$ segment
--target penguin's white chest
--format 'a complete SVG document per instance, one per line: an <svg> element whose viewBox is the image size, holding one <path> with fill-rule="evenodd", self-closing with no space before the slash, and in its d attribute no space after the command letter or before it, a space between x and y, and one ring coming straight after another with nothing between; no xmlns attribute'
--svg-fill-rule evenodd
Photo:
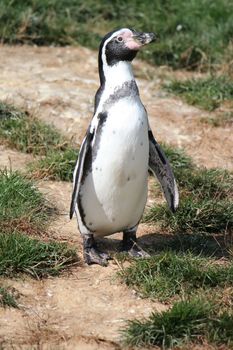
<svg viewBox="0 0 233 350"><path fill-rule="evenodd" d="M100 129L94 141L93 149L95 154L92 164L92 169L87 176L84 183L81 188L81 201L85 217L85 223L90 230L100 235L106 235L132 227L137 224L141 217L145 206L147 194L148 159L149 155L148 124L146 112L138 96L133 98L124 98L115 103L109 108L106 120Z"/></svg>

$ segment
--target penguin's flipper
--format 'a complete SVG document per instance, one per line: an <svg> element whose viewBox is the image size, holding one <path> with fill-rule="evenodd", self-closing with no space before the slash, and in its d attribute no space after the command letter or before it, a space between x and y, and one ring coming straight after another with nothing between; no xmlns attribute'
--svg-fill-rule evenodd
<svg viewBox="0 0 233 350"><path fill-rule="evenodd" d="M159 181L161 186L168 205L172 212L174 213L178 206L179 200L179 196L177 187L174 175L168 160L165 155L163 151L155 139L151 130L148 131L149 141L149 168L157 178Z"/></svg>
<svg viewBox="0 0 233 350"><path fill-rule="evenodd" d="M79 154L76 164L74 172L74 177L73 190L70 208L70 219L72 219L76 204L82 178L84 165L85 160L93 138L94 132L90 132L90 126L87 131L86 135L82 143Z"/></svg>

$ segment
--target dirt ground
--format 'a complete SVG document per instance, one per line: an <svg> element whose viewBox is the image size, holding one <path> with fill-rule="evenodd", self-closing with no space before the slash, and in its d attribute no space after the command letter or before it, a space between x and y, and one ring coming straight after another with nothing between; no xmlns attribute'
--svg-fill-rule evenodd
<svg viewBox="0 0 233 350"><path fill-rule="evenodd" d="M4 285L8 284L16 288L20 294L20 309L0 309L0 348L9 349L75 349L88 350L121 349L119 329L124 328L125 320L139 317L147 317L153 309L160 311L166 309L167 305L140 298L135 291L129 289L116 278L116 272L120 269L116 260L111 261L107 268L96 266L85 266L82 261L81 242L75 220L69 221L68 214L72 184L62 182L40 181L38 186L48 200L57 204L60 214L50 227L50 237L76 246L81 262L59 277L36 281L26 277L4 281ZM53 124L69 137L74 139L79 144L84 134L93 112L93 97L98 86L97 53L84 48L62 48L46 47L42 48L22 46L15 47L1 46L0 65L0 99L28 109L45 121ZM142 99L148 111L151 127L158 141L162 141L184 148L194 159L197 164L209 167L220 167L233 170L233 140L231 127L212 127L200 122L201 117L208 117L208 113L190 106L175 98L169 96L160 89L161 82L175 76L185 78L188 73L180 72L173 73L162 67L157 69L137 60L134 66ZM0 146L0 167L24 170L25 164L33 157ZM142 245L146 246L155 243L159 229L140 224L139 233ZM116 234L101 242L110 251L116 252L122 235ZM150 191L147 206L153 201L153 191Z"/></svg>

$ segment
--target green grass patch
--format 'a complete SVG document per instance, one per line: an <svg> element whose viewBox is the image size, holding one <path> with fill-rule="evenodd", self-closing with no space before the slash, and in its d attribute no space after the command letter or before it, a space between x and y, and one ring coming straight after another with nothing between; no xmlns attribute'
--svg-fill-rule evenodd
<svg viewBox="0 0 233 350"><path fill-rule="evenodd" d="M219 169L214 169L198 168L178 150L167 147L164 150L170 160L175 176L177 180L180 194L180 202L178 210L175 214L170 213L166 205L154 205L144 216L144 221L152 223L160 221L162 227L169 230L174 233L210 234L217 233L231 233L233 229L233 175L227 171Z"/></svg>
<svg viewBox="0 0 233 350"><path fill-rule="evenodd" d="M26 153L31 153L35 155L45 155L52 150L63 150L67 145L67 140L53 127L44 123L31 115L27 112L18 109L11 105L1 102L0 105L0 141L10 147Z"/></svg>
<svg viewBox="0 0 233 350"><path fill-rule="evenodd" d="M211 4L202 0L183 1L181 0L165 2L161 0L154 2L147 0L143 2L120 0L116 2L88 0L84 2L80 0L62 0L58 1L52 0L30 0L22 2L15 0L2 0L0 6L0 36L3 42L10 43L29 43L41 45L49 45L54 44L61 45L80 44L97 49L102 35L116 27L131 27L138 30L159 32L160 42L149 46L142 52L142 57L156 64L167 64L175 68L184 67L194 69L200 66L208 67L213 63L218 63L227 58L233 31L233 23L232 19L233 7L232 0L217 0Z"/></svg>
<svg viewBox="0 0 233 350"><path fill-rule="evenodd" d="M17 172L8 172L5 170L0 170L0 232L3 231L11 232L16 229L23 232L36 233L41 230L43 230L45 224L54 210L51 208L33 183Z"/></svg>
<svg viewBox="0 0 233 350"><path fill-rule="evenodd" d="M185 192L189 195L190 194L195 195L196 198L201 199L211 199L216 200L225 199L229 199L233 193L232 184L233 186L233 175L229 171L215 168L210 169L194 167L192 170L186 170L178 171L175 168L176 177L178 181L181 191Z"/></svg>
<svg viewBox="0 0 233 350"><path fill-rule="evenodd" d="M177 175L183 170L188 170L193 169L194 165L194 164L191 158L184 153L186 152L182 149L176 148L168 145L164 143L161 143L161 146L169 160L170 164L171 163L173 170L176 174Z"/></svg>
<svg viewBox="0 0 233 350"><path fill-rule="evenodd" d="M145 222L150 222L159 221L163 229L168 229L174 233L179 233L206 234L217 234L222 233L231 234L233 227L233 203L226 200L222 200L214 199L216 200L204 199L197 199L193 196L182 199L182 196L178 211L173 216L165 206L160 205L151 209L144 219Z"/></svg>
<svg viewBox="0 0 233 350"><path fill-rule="evenodd" d="M217 76L213 76L203 79L194 79L183 81L173 81L170 85L165 86L166 90L175 94L181 97L188 103L192 105L196 105L200 107L209 111L212 111L219 107L224 101L233 101L233 82L229 77L223 76L215 77Z"/></svg>
<svg viewBox="0 0 233 350"><path fill-rule="evenodd" d="M73 173L78 155L78 151L71 147L67 147L64 151L58 151L54 152L54 151L48 153L47 156L39 160L29 164L29 170L31 174L34 179L42 179L42 178L51 180L60 181L58 180L65 181L73 181Z"/></svg>
<svg viewBox="0 0 233 350"><path fill-rule="evenodd" d="M145 297L157 298L161 301L167 301L176 296L182 297L195 292L198 290L207 290L220 287L224 288L233 285L233 263L228 263L223 266L211 261L210 259L197 256L191 253L175 253L171 251L164 251L164 252L154 256L149 259L137 260L133 261L129 267L122 270L121 275L126 284L136 289Z"/></svg>
<svg viewBox="0 0 233 350"><path fill-rule="evenodd" d="M10 277L20 273L26 273L36 278L45 277L49 275L56 275L67 266L77 261L77 256L74 249L69 248L64 244L52 242L41 242L35 239L29 237L29 235L41 234L45 229L49 219L54 210L46 201L33 183L17 172L9 172L1 170L0 173L0 275Z"/></svg>
<svg viewBox="0 0 233 350"><path fill-rule="evenodd" d="M18 306L15 295L15 290L11 288L1 287L0 288L0 306L5 307L9 307L18 308Z"/></svg>
<svg viewBox="0 0 233 350"><path fill-rule="evenodd" d="M43 157L42 158L33 162L29 166L29 170L33 178L39 179L44 178L52 180L72 181L72 176L78 154L78 150L73 147L73 145L52 126L48 125L26 112L16 108L10 104L0 103L0 141L10 147L22 152L35 154Z"/></svg>
<svg viewBox="0 0 233 350"><path fill-rule="evenodd" d="M211 343L219 345L225 344L229 346L233 345L233 314L225 312L218 314L211 303L201 299L196 298L188 301L180 301L174 304L170 310L159 313L152 313L150 317L146 320L134 320L128 322L128 327L122 332L126 345L137 346L159 346L163 348L172 348L187 343L191 344L191 348L194 343L201 343L206 340Z"/></svg>
<svg viewBox="0 0 233 350"><path fill-rule="evenodd" d="M54 242L42 242L31 238L21 233L15 232L10 234L1 232L0 235L0 275L4 276L11 277L19 273L25 273L35 278L47 277L48 275L57 276L61 270L77 261L77 256L74 249L70 248L65 244Z"/></svg>

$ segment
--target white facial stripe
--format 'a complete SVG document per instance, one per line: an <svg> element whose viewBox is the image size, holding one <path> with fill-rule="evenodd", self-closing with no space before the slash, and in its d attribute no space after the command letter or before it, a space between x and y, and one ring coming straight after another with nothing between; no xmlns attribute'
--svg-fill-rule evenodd
<svg viewBox="0 0 233 350"><path fill-rule="evenodd" d="M107 45L114 37L124 33L127 32L130 34L133 33L127 28L123 28L118 31L114 32L105 42L102 49L102 55L103 69L107 64L107 63L105 51Z"/></svg>

